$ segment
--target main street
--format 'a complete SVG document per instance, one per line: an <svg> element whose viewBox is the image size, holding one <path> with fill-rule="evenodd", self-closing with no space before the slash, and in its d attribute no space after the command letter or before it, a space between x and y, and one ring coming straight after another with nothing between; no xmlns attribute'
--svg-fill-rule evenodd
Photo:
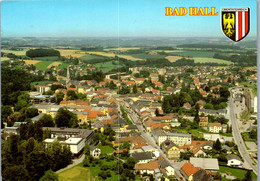
<svg viewBox="0 0 260 181"><path fill-rule="evenodd" d="M139 131L140 132L142 137L146 140L146 142L155 148L159 151L160 155L161 156L170 163L170 164L175 170L175 175L178 180L180 180L182 176L183 177L180 173L180 169L185 162L186 161L178 162L173 162L173 161L168 159L166 155L164 153L156 143L154 139L153 138L150 133L146 132L140 120L138 115L130 108L127 108L124 104L121 104L125 110L127 112L128 116L137 127Z"/></svg>
<svg viewBox="0 0 260 181"><path fill-rule="evenodd" d="M236 89L235 88L234 93L232 96L232 92L229 101L230 119L232 126L233 131L233 135L235 142L238 146L238 149L244 161L245 166L247 164L253 170L256 175L257 173L257 165L255 165L254 166L253 161L250 157L248 152L245 146L245 144L240 132L239 127L239 119L237 119L235 114L240 115L238 114L242 111L237 109L236 109L234 101L235 94L240 90Z"/></svg>

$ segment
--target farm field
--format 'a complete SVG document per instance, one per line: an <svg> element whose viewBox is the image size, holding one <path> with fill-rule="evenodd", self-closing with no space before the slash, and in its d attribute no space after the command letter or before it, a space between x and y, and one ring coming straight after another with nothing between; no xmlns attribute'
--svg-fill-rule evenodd
<svg viewBox="0 0 260 181"><path fill-rule="evenodd" d="M183 57L177 56L168 56L164 58L168 59L171 63L178 61L176 60L178 60L182 58Z"/></svg>
<svg viewBox="0 0 260 181"><path fill-rule="evenodd" d="M56 67L57 70L60 69L66 68L71 64L67 63L62 63Z"/></svg>
<svg viewBox="0 0 260 181"><path fill-rule="evenodd" d="M36 64L35 63L36 68L43 71L47 70L49 65L53 63L53 61L42 61L40 62Z"/></svg>
<svg viewBox="0 0 260 181"><path fill-rule="evenodd" d="M76 166L72 168L58 174L58 177L59 181L73 181L78 180L76 181L81 181L90 180L88 181L94 180L91 177L90 170L87 168L82 167L78 166Z"/></svg>
<svg viewBox="0 0 260 181"><path fill-rule="evenodd" d="M205 57L212 58L216 52L208 51L185 51L181 52L174 52L169 54L176 55L186 57Z"/></svg>
<svg viewBox="0 0 260 181"><path fill-rule="evenodd" d="M102 62L107 58L103 56L94 55L86 54L78 59L80 59L80 60L86 63L98 63Z"/></svg>
<svg viewBox="0 0 260 181"><path fill-rule="evenodd" d="M232 168L224 166L220 166L219 168L221 169L219 171L223 173L229 172L232 175L239 179L243 179L247 171L245 170L234 168ZM252 177L254 179L258 177L252 172L251 171Z"/></svg>
<svg viewBox="0 0 260 181"><path fill-rule="evenodd" d="M107 72L113 69L120 68L121 66L120 64L118 65L117 61L110 61L111 62L102 63L98 63L94 65L97 69L104 71L102 72ZM114 64L112 63L114 62Z"/></svg>
<svg viewBox="0 0 260 181"><path fill-rule="evenodd" d="M7 57L1 57L1 61L7 61L11 59Z"/></svg>
<svg viewBox="0 0 260 181"><path fill-rule="evenodd" d="M18 56L25 56L26 55L26 51L28 51L28 49L25 49L20 51L10 50L2 50L3 53L10 53L14 54Z"/></svg>
<svg viewBox="0 0 260 181"><path fill-rule="evenodd" d="M114 48L104 49L104 51L115 51L120 50L118 51L123 50L127 50L125 51L130 50L136 50L141 48L138 47L123 47L119 48Z"/></svg>
<svg viewBox="0 0 260 181"><path fill-rule="evenodd" d="M33 58L36 60L50 61L55 61L59 60L58 56L49 56L45 57L39 57Z"/></svg>
<svg viewBox="0 0 260 181"><path fill-rule="evenodd" d="M134 56L126 55L117 55L118 57L130 60L135 61L142 61L145 59L137 58L132 57Z"/></svg>
<svg viewBox="0 0 260 181"><path fill-rule="evenodd" d="M26 64L31 65L31 64L34 65L42 61L38 60L21 60L21 59L18 61L24 61Z"/></svg>
<svg viewBox="0 0 260 181"><path fill-rule="evenodd" d="M61 56L67 57L71 57L70 56L75 58L79 58L85 55L85 53L80 50L64 50L58 49L59 53L60 51Z"/></svg>
<svg viewBox="0 0 260 181"><path fill-rule="evenodd" d="M194 57L196 58L192 58L194 59L194 63L212 63L223 64L230 65L234 63L232 62L220 59L211 58L199 57Z"/></svg>
<svg viewBox="0 0 260 181"><path fill-rule="evenodd" d="M56 67L60 65L61 64L63 63L60 62L54 62L51 64L46 68L51 68L52 66Z"/></svg>
<svg viewBox="0 0 260 181"><path fill-rule="evenodd" d="M139 53L141 54L131 54L131 56L135 58L146 59L158 59L166 57L163 55L158 55L160 54L154 55L152 55L144 53Z"/></svg>
<svg viewBox="0 0 260 181"><path fill-rule="evenodd" d="M114 53L102 52L89 51L85 53L87 53L90 54L103 56L108 57L115 57L115 54Z"/></svg>

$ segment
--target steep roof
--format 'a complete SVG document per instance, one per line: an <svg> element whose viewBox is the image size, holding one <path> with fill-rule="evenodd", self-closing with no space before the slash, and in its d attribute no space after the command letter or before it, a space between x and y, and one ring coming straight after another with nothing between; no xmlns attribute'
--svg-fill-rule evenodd
<svg viewBox="0 0 260 181"><path fill-rule="evenodd" d="M160 168L159 167L159 161L157 160L153 161L151 161L147 163L140 163L136 164L136 170L152 170Z"/></svg>
<svg viewBox="0 0 260 181"><path fill-rule="evenodd" d="M198 169L194 167L191 163L187 163L187 161L181 168L181 169L188 177L192 175L193 174L195 174L198 170Z"/></svg>

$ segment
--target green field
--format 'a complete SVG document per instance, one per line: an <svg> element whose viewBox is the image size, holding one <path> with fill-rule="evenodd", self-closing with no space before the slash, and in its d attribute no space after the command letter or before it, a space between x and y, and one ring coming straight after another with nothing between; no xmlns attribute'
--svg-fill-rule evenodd
<svg viewBox="0 0 260 181"><path fill-rule="evenodd" d="M58 61L59 60L58 56L50 56L48 57L38 57L34 58L34 60L38 60L51 61Z"/></svg>
<svg viewBox="0 0 260 181"><path fill-rule="evenodd" d="M103 56L93 55L87 54L79 58L80 60L86 63L98 63L102 62L107 59L107 58Z"/></svg>
<svg viewBox="0 0 260 181"><path fill-rule="evenodd" d="M37 69L44 71L48 69L47 67L55 61L43 61L41 62L40 62L36 64L35 65Z"/></svg>
<svg viewBox="0 0 260 181"><path fill-rule="evenodd" d="M158 54L156 55L152 55L144 53L139 53L141 54L130 54L131 56L135 58L148 59L160 59L165 57L167 55L162 55Z"/></svg>
<svg viewBox="0 0 260 181"><path fill-rule="evenodd" d="M56 68L57 70L60 69L66 68L71 64L67 63L63 63L61 64Z"/></svg>
<svg viewBox="0 0 260 181"><path fill-rule="evenodd" d="M102 70L103 72L107 72L113 69L119 68L123 66L119 64L119 66L116 61L108 61L110 62L98 63L93 65L99 70ZM115 64L111 63L114 62L115 62Z"/></svg>
<svg viewBox="0 0 260 181"><path fill-rule="evenodd" d="M186 51L182 52L176 52L176 53L174 52L169 54L172 55L187 57L203 57L212 58L213 56L216 52L208 51Z"/></svg>
<svg viewBox="0 0 260 181"><path fill-rule="evenodd" d="M72 168L58 174L58 177L59 181L83 181L90 180L88 181L94 180L91 177L90 170L87 168L82 167L78 166L76 166Z"/></svg>
<svg viewBox="0 0 260 181"><path fill-rule="evenodd" d="M2 50L2 53L8 53L6 54L10 53L14 54L18 56L26 55L26 51L28 51L28 49L26 49L21 51L9 50Z"/></svg>
<svg viewBox="0 0 260 181"><path fill-rule="evenodd" d="M194 59L194 63L214 63L221 64L230 65L234 63L232 62L220 59L211 58L199 57L194 57L196 58L192 58Z"/></svg>
<svg viewBox="0 0 260 181"><path fill-rule="evenodd" d="M239 179L243 179L247 171L245 170L234 168L227 167L223 166L218 167L221 169L219 171L223 173L229 172L230 173L234 176ZM254 174L256 173L251 172L253 180L254 179L258 177Z"/></svg>

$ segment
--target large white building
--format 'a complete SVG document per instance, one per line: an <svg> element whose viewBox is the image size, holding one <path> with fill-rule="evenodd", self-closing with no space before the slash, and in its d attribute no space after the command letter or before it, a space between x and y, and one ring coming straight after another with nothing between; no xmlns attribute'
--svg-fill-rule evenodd
<svg viewBox="0 0 260 181"><path fill-rule="evenodd" d="M55 141L58 141L61 145L68 146L70 147L70 151L71 151L74 156L75 154L75 156L79 154L83 151L85 146L85 142L84 138L75 138L71 137L63 141L59 140L56 138L49 138L44 140L44 142L46 146L47 147Z"/></svg>

